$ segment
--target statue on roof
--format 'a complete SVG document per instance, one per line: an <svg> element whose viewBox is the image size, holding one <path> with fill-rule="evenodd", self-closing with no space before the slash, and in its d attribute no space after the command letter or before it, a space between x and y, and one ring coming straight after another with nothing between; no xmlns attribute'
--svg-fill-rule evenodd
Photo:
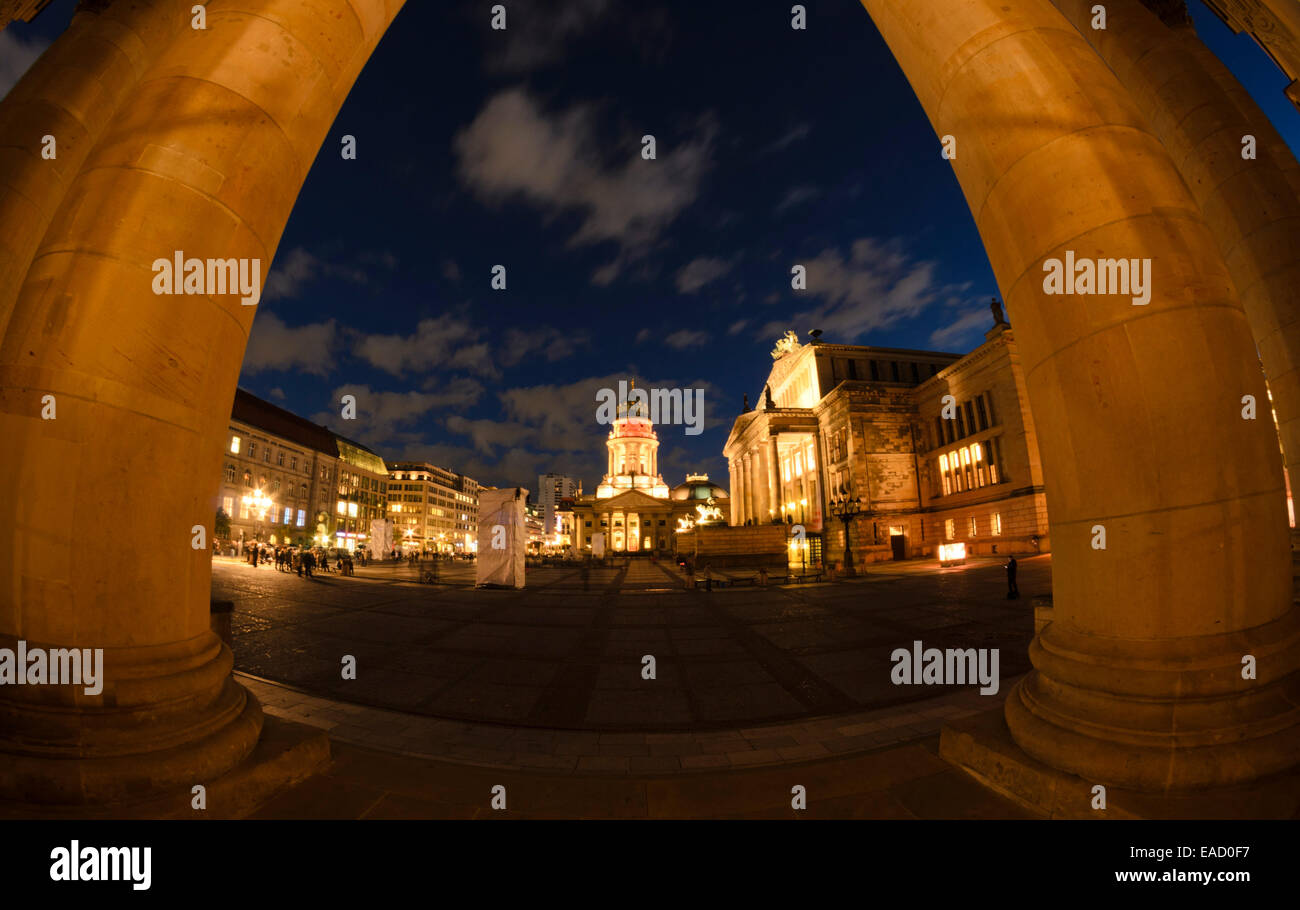
<svg viewBox="0 0 1300 910"><path fill-rule="evenodd" d="M1001 302L995 296L991 301L990 306L996 326L1008 324L1004 316Z"/></svg>
<svg viewBox="0 0 1300 910"><path fill-rule="evenodd" d="M797 334L792 330L787 330L783 337L777 341L775 346L771 353L774 360L778 360L783 357L800 349L802 346L798 340Z"/></svg>

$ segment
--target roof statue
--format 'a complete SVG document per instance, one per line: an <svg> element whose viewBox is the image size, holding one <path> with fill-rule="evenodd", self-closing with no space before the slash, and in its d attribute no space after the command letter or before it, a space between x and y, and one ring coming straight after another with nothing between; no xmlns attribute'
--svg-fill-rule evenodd
<svg viewBox="0 0 1300 910"><path fill-rule="evenodd" d="M783 337L777 341L775 346L771 353L774 360L778 360L788 354L793 353L803 347L798 340L797 334L792 330L787 330Z"/></svg>

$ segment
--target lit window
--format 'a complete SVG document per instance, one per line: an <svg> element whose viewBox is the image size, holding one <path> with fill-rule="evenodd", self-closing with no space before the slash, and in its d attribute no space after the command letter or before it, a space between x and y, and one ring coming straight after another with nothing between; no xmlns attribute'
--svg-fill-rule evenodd
<svg viewBox="0 0 1300 910"><path fill-rule="evenodd" d="M353 518L357 517L358 513L358 505L354 502L348 504L348 516Z"/></svg>
<svg viewBox="0 0 1300 910"><path fill-rule="evenodd" d="M1002 531L1002 523L1000 513L992 513L990 521L991 530L991 534L995 536L1001 535Z"/></svg>
<svg viewBox="0 0 1300 910"><path fill-rule="evenodd" d="M305 523L305 511L301 509L297 511L297 516L296 525L299 527L303 527Z"/></svg>
<svg viewBox="0 0 1300 910"><path fill-rule="evenodd" d="M228 517L233 515L233 497L228 496L223 498L223 511Z"/></svg>
<svg viewBox="0 0 1300 910"><path fill-rule="evenodd" d="M802 475L802 453L796 453L794 458L795 476L800 478Z"/></svg>
<svg viewBox="0 0 1300 910"><path fill-rule="evenodd" d="M293 516L293 512L294 510L290 507L285 507L284 512L283 523L287 525L291 523Z"/></svg>
<svg viewBox="0 0 1300 910"><path fill-rule="evenodd" d="M230 446L230 452L233 454L239 454L241 446L241 438L238 436L232 436Z"/></svg>
<svg viewBox="0 0 1300 910"><path fill-rule="evenodd" d="M969 536L973 537L977 536L977 520L975 516L971 516L969 520Z"/></svg>
<svg viewBox="0 0 1300 910"><path fill-rule="evenodd" d="M347 504L341 500L337 502L337 514L342 515L347 515Z"/></svg>
<svg viewBox="0 0 1300 910"><path fill-rule="evenodd" d="M945 537L950 540L955 538L955 520L950 518L945 521Z"/></svg>

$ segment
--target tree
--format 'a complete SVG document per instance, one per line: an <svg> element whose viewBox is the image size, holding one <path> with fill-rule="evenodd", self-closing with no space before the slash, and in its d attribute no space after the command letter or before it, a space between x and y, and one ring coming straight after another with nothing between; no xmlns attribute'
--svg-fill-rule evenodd
<svg viewBox="0 0 1300 910"><path fill-rule="evenodd" d="M214 524L213 536L217 539L229 539L231 531L230 518L225 512L223 508L219 508L216 513Z"/></svg>

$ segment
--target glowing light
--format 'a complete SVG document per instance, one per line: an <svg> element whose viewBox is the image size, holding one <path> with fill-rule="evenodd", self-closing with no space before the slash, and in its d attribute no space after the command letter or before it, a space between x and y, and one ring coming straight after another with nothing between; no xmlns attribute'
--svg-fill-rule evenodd
<svg viewBox="0 0 1300 910"><path fill-rule="evenodd" d="M939 559L941 566L947 566L964 564L966 557L966 548L964 542L954 542L956 543L944 544L939 545Z"/></svg>

